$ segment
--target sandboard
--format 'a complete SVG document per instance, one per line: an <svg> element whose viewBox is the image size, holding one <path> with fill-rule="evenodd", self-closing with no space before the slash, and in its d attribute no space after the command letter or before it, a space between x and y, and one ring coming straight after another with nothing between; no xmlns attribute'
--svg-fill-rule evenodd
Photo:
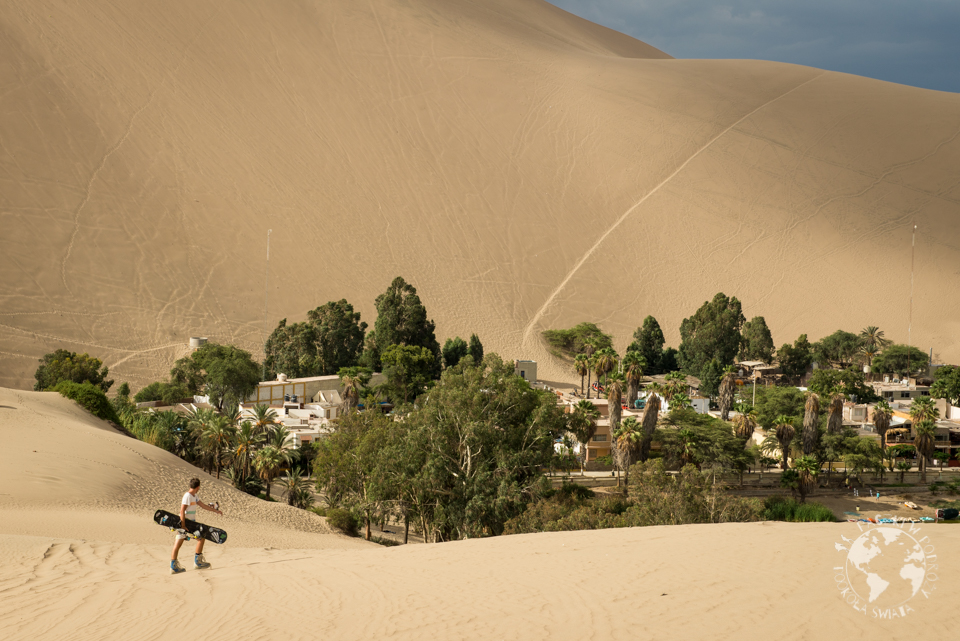
<svg viewBox="0 0 960 641"><path fill-rule="evenodd" d="M175 514L162 510L156 510L154 517L154 521L158 524L168 527L172 530L180 532L185 534L191 538L197 539L202 538L217 544L223 544L227 539L227 531L194 521L187 520L186 528L182 527L179 516Z"/></svg>

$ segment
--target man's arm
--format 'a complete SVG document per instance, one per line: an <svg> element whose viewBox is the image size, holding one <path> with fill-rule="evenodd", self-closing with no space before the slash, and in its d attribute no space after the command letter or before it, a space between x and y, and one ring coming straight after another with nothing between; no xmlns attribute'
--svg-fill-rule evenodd
<svg viewBox="0 0 960 641"><path fill-rule="evenodd" d="M197 502L199 506L206 510L214 512L219 515L224 514L218 509L206 504L199 500Z"/></svg>

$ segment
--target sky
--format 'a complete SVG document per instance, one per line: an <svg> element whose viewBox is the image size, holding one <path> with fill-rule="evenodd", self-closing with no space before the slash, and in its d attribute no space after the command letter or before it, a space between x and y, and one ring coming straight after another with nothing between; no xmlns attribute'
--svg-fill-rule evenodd
<svg viewBox="0 0 960 641"><path fill-rule="evenodd" d="M553 4L582 17L642 40L677 58L758 59L800 64L941 91L960 92L960 0L733 0L714 2L707 0L548 0Z"/></svg>

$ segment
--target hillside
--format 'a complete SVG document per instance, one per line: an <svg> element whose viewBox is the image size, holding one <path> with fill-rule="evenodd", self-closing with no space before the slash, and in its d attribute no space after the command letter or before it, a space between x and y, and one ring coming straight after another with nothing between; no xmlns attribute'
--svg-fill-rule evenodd
<svg viewBox="0 0 960 641"><path fill-rule="evenodd" d="M591 319L615 334L620 349L647 313L657 316L670 343L677 346L679 322L719 290L741 298L746 316L765 315L778 345L806 332L811 338L877 324L895 341L907 341L911 228L918 223L912 341L960 362L960 302L951 294L960 284L960 97L803 67L756 61L675 60L648 45L571 16L540 0L305 0L297 3L97 1L13 0L0 4L0 214L0 386L30 388L38 357L58 347L95 354L135 388L163 376L194 335L235 343L258 354L263 340L267 229L271 230L268 333L282 317L299 320L320 303L347 297L372 324L374 299L397 274L416 284L442 339L477 332L491 352L542 361L541 378L573 377L547 356L538 331Z"/></svg>

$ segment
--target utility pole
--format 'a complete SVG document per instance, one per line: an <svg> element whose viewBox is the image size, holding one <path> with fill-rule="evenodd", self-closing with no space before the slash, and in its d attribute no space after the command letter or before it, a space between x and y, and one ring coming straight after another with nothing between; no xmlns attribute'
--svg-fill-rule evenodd
<svg viewBox="0 0 960 641"><path fill-rule="evenodd" d="M914 289L914 276L915 254L915 240L917 225L914 225L912 236L911 261L910 296L908 323L908 370L907 375L908 383L912 371L910 359L911 359L912 337L912 312Z"/></svg>
<svg viewBox="0 0 960 641"><path fill-rule="evenodd" d="M265 380L266 372L266 341L268 300L269 268L270 235L273 229L268 229L267 234L266 270L265 281L265 292L264 315L263 329L262 330L263 356L262 375L261 380Z"/></svg>

